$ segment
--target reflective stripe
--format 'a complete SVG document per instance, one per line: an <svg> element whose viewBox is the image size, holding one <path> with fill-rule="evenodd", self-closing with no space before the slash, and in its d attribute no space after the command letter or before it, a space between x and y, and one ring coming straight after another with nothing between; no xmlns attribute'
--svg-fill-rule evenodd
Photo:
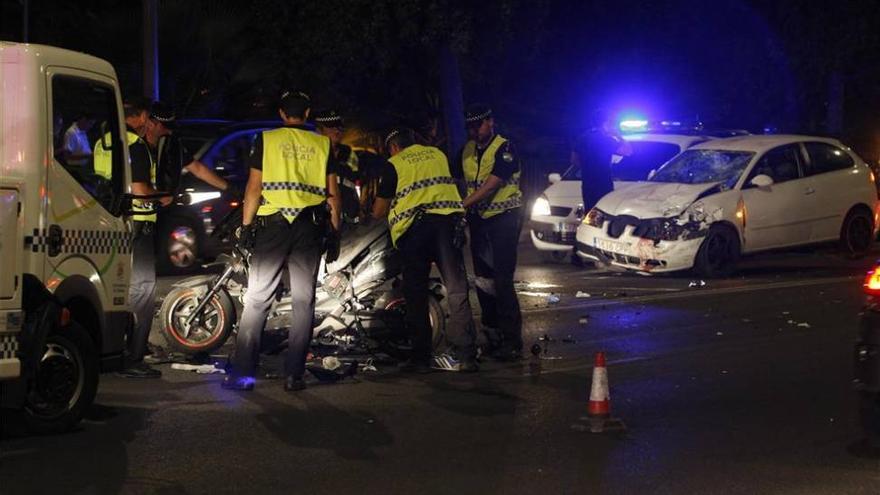
<svg viewBox="0 0 880 495"><path fill-rule="evenodd" d="M518 196L502 202L494 203L483 204L476 207L478 211L483 212L490 212L503 211L517 207L519 207L523 204L520 196Z"/></svg>
<svg viewBox="0 0 880 495"><path fill-rule="evenodd" d="M327 191L325 187L321 187L293 182L265 182L263 185L263 190L274 191L302 191L318 195L326 195Z"/></svg>
<svg viewBox="0 0 880 495"><path fill-rule="evenodd" d="M452 208L463 208L463 205L461 201L439 201L435 202L423 204L404 211L391 218L389 221L389 225L393 226L397 223L412 217L422 211L430 214L430 210Z"/></svg>
<svg viewBox="0 0 880 495"><path fill-rule="evenodd" d="M296 217L298 216L300 212L302 212L303 208L278 208L278 212L282 213L285 217Z"/></svg>
<svg viewBox="0 0 880 495"><path fill-rule="evenodd" d="M416 190L436 185L445 184L450 184L455 185L455 180L449 176L441 176L439 177L434 177L417 181L405 187L397 192L395 196L395 200L398 200Z"/></svg>
<svg viewBox="0 0 880 495"><path fill-rule="evenodd" d="M515 185L519 186L519 175L520 174L516 173L506 180L502 182L502 186ZM472 181L467 183L468 188L475 190L480 188L487 181L483 180L484 181Z"/></svg>

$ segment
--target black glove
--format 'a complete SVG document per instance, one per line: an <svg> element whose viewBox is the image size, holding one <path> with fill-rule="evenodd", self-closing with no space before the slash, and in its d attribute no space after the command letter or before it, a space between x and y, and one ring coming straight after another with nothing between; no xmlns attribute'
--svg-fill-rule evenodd
<svg viewBox="0 0 880 495"><path fill-rule="evenodd" d="M248 225L242 225L239 230L237 246L241 249L248 251L252 250L256 244L256 227L253 223Z"/></svg>
<svg viewBox="0 0 880 495"><path fill-rule="evenodd" d="M334 262L338 259L340 252L340 236L338 232L332 229L326 236L324 240L325 263L330 264Z"/></svg>
<svg viewBox="0 0 880 495"><path fill-rule="evenodd" d="M466 233L467 223L466 217L463 215L456 217L453 229L453 240L452 238L453 246L457 249L461 249L466 245L467 241Z"/></svg>

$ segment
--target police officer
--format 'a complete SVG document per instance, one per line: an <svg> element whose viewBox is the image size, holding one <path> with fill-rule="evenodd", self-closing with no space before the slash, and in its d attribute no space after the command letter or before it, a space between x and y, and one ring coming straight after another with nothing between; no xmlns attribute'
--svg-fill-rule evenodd
<svg viewBox="0 0 880 495"><path fill-rule="evenodd" d="M454 243L456 224L463 212L460 193L451 175L446 157L439 149L416 144L412 130L403 128L392 131L385 140L385 147L391 153L390 166L386 166L374 205L373 216L380 219L387 215L393 244L401 251L403 260L403 291L407 306L406 323L412 337L413 349L411 358L401 364L401 369L407 371L426 372L432 368L450 371L477 371L474 327L468 296L468 287L461 248ZM437 265L446 288L449 311L447 338L451 345L449 351L432 358L432 333L428 313L428 287L432 261Z"/></svg>
<svg viewBox="0 0 880 495"><path fill-rule="evenodd" d="M522 319L518 300L514 287L514 273L516 268L518 239L520 234L522 194L519 187L520 167L516 152L510 141L495 133L492 109L483 105L473 105L467 109L465 118L469 140L462 151L461 164L467 190L463 205L469 212L468 220L470 229L472 254L478 298L482 309L483 326L500 331L500 344L492 353L499 360L514 360L522 358Z"/></svg>
<svg viewBox="0 0 880 495"><path fill-rule="evenodd" d="M145 133L150 110L152 103L149 99L141 97L126 101L123 106L125 115L126 131L126 138L131 154L131 147L139 141L143 144L143 137ZM94 164L94 173L110 181L112 175L112 133L106 132L102 139L96 142L93 150ZM139 146L136 150L143 150Z"/></svg>
<svg viewBox="0 0 880 495"><path fill-rule="evenodd" d="M193 154L185 147L181 141L173 132L176 116L172 108L161 102L156 102L151 106L150 116L145 127L145 138L155 154L157 165L157 185L160 189L176 192L178 188L181 172L185 170L216 189L233 194L238 194L234 186L216 174L213 170L194 158Z"/></svg>
<svg viewBox="0 0 880 495"><path fill-rule="evenodd" d="M126 367L119 373L123 376L134 378L158 378L162 373L144 362L155 307L156 283L155 260L155 229L156 215L148 201L134 200L132 210L145 212L133 214L132 265L132 273L129 290L129 299L136 320L132 335L128 337ZM132 180L131 190L134 195L154 195L160 193L156 188L156 165L144 140L138 137L137 126L145 121L148 100L134 100L125 107L128 130L129 150ZM95 170L97 174L109 177L112 166L112 152L101 149L100 154L96 153ZM157 200L163 205L170 203L171 197L164 197ZM102 147L100 141L97 147Z"/></svg>
<svg viewBox="0 0 880 495"><path fill-rule="evenodd" d="M345 125L342 117L335 109L327 109L316 112L314 120L318 133L330 138L332 155L337 164L341 182L342 208L343 214L349 218L357 217L359 213L359 201L356 184L358 179L359 166L358 155L354 153L351 147L341 142L345 132Z"/></svg>
<svg viewBox="0 0 880 495"><path fill-rule="evenodd" d="M304 380L305 362L312 334L317 274L325 237L330 226L331 245L327 250L327 263L332 262L338 254L338 237L333 237L340 223L338 180L331 154L330 139L313 132L304 125L310 110L310 99L305 93L289 92L282 96L278 110L285 127L264 132L256 139L249 157L250 176L245 191L241 245L251 251L248 285L232 366L232 373L224 379L223 388L239 390L253 389L262 332L282 276L283 268L288 267L293 319L288 338L288 348L284 365L286 391L302 390L307 386Z"/></svg>

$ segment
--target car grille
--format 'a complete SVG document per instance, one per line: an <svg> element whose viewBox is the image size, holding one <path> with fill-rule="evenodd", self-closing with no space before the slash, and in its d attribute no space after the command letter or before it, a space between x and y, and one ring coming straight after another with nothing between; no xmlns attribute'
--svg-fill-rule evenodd
<svg viewBox="0 0 880 495"><path fill-rule="evenodd" d="M539 231L535 230L535 235L539 240L550 243L561 244L574 245L576 241L576 232L572 231L568 232L548 231L544 230Z"/></svg>
<svg viewBox="0 0 880 495"><path fill-rule="evenodd" d="M551 206L550 211L552 216L556 216L567 217L571 213L572 209L567 207L557 206Z"/></svg>

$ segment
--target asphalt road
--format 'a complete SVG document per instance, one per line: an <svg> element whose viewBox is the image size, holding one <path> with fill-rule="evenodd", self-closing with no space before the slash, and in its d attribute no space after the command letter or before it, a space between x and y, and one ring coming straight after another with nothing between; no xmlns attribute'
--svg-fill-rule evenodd
<svg viewBox="0 0 880 495"><path fill-rule="evenodd" d="M285 394L278 380L262 380L252 394L220 390L220 377L164 369L161 381L134 381L103 375L96 405L77 431L61 436L27 437L10 424L0 445L0 493L369 493L545 493L880 494L880 460L860 452L855 395L852 389L852 347L862 302L860 279L872 260L850 261L825 250L760 256L745 261L737 277L691 288L692 277L641 277L545 263L524 243L518 279L528 346L547 335L541 355L514 365L486 361L480 374L401 375L389 366L336 385L316 385L301 393ZM594 354L600 349L608 356L613 416L626 424L626 431L598 434L583 431Z"/></svg>

